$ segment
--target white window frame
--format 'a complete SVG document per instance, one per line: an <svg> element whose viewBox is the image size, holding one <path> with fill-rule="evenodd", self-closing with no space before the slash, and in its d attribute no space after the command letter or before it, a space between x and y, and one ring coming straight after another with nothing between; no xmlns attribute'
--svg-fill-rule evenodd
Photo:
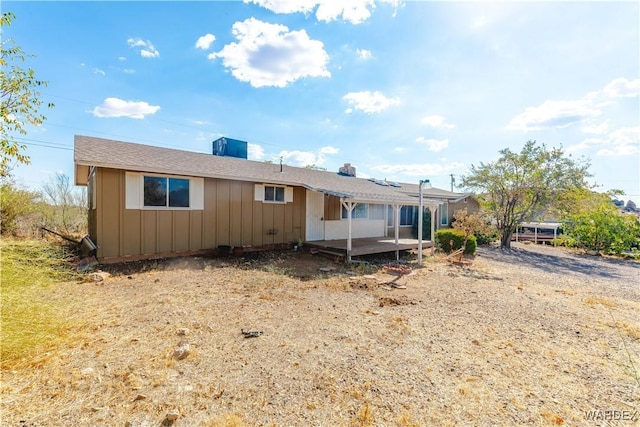
<svg viewBox="0 0 640 427"><path fill-rule="evenodd" d="M189 177L165 174L148 173L126 172L125 177L125 209L153 210L204 210L204 179L196 177ZM189 181L189 207L157 206L144 206L144 177L152 177L181 179Z"/></svg>
<svg viewBox="0 0 640 427"><path fill-rule="evenodd" d="M448 202L444 201L440 206L440 225L443 226L447 226L449 225L448 216Z"/></svg>
<svg viewBox="0 0 640 427"><path fill-rule="evenodd" d="M283 185L262 183L264 184L255 184L254 193L254 200L259 201L264 203L277 204L284 204L288 203L293 202L293 187ZM274 187L274 196L275 194L275 188L284 188L284 201L270 200L266 200L266 187Z"/></svg>

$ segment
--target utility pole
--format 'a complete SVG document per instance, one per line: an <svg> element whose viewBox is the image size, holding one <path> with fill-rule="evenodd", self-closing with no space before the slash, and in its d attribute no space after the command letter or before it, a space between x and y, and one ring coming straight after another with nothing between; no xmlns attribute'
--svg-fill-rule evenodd
<svg viewBox="0 0 640 427"><path fill-rule="evenodd" d="M453 192L454 186L455 181L454 174L450 174L451 180L451 192Z"/></svg>

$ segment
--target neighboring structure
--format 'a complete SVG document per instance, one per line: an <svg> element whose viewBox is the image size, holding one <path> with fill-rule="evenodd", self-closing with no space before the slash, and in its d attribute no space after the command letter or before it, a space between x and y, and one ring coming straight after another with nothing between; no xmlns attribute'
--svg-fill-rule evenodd
<svg viewBox="0 0 640 427"><path fill-rule="evenodd" d="M248 160L243 157L242 141L228 139L214 141L212 155L83 136L75 136L75 185L87 185L89 202L89 235L98 246L97 257L103 261L166 256L175 253L194 253L211 250L220 246L252 248L272 247L302 240L309 242L348 239L350 251L351 239L391 236L396 239L410 236L418 204L418 184L393 183L382 180L355 178L355 168L347 164L337 173ZM478 210L478 203L472 196L433 188L423 190L423 205L431 210L437 226L448 226L456 210L467 206L471 212ZM230 158L224 154L230 150L240 154Z"/></svg>

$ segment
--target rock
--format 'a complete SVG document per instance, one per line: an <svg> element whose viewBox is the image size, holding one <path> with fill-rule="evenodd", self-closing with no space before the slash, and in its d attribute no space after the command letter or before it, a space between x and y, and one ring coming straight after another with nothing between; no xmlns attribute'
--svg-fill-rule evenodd
<svg viewBox="0 0 640 427"><path fill-rule="evenodd" d="M106 272L105 272L100 271L89 274L85 280L87 282L100 282L104 281L111 276L110 275L110 274Z"/></svg>
<svg viewBox="0 0 640 427"><path fill-rule="evenodd" d="M177 331L177 335L181 336L185 336L189 334L189 329L185 327L181 328L180 327Z"/></svg>
<svg viewBox="0 0 640 427"><path fill-rule="evenodd" d="M170 422L174 422L175 421L179 418L180 414L179 410L175 409L172 409L166 416L166 420Z"/></svg>
<svg viewBox="0 0 640 427"><path fill-rule="evenodd" d="M134 400L135 401L137 401L147 399L147 396L142 394L138 394Z"/></svg>
<svg viewBox="0 0 640 427"><path fill-rule="evenodd" d="M322 272L329 272L334 271L337 269L334 267L319 267L318 270Z"/></svg>
<svg viewBox="0 0 640 427"><path fill-rule="evenodd" d="M190 353L190 344L185 342L186 343L181 343L179 346L174 349L173 356L176 360L181 360L187 357Z"/></svg>

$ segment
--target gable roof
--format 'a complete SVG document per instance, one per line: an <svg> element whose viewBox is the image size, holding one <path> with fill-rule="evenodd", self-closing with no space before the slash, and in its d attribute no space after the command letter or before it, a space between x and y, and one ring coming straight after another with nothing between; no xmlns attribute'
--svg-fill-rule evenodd
<svg viewBox="0 0 640 427"><path fill-rule="evenodd" d="M86 136L76 135L74 141L75 185L87 185L89 167L93 166L131 171L246 181L260 183L299 186L315 191L337 196L347 200L372 203L396 203L406 205L418 205L418 184L402 184L398 187L382 185L367 179L347 176L332 172L282 165L282 172L279 164L206 154ZM462 194L432 188L422 194L427 199L433 197L440 199L459 198ZM438 204L438 200L425 200L426 204Z"/></svg>

